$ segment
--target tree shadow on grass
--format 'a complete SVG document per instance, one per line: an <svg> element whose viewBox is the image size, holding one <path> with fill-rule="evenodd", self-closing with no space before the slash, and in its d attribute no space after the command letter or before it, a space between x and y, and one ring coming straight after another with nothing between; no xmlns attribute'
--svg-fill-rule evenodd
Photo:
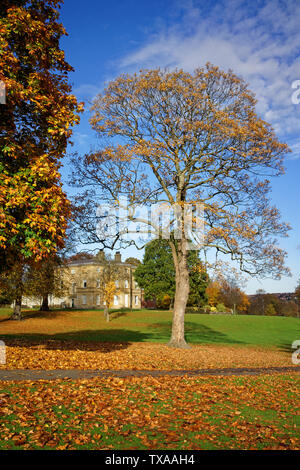
<svg viewBox="0 0 300 470"><path fill-rule="evenodd" d="M39 318L46 319L54 319L58 318L63 317L65 316L65 312L60 310L38 311L40 310L36 311L32 311L26 312L26 313L23 318L25 320L35 318L41 319Z"/></svg>
<svg viewBox="0 0 300 470"><path fill-rule="evenodd" d="M292 346L292 342L288 343L288 342L284 343L280 343L277 347L279 350L280 351L285 353L291 357L294 352L298 349L300 348L300 344L295 348L293 350ZM299 340L300 342L300 338L299 336Z"/></svg>
<svg viewBox="0 0 300 470"><path fill-rule="evenodd" d="M111 320L114 320L120 317L125 316L129 313L131 312L130 309L121 308L120 310L112 311L110 311L110 316Z"/></svg>
<svg viewBox="0 0 300 470"><path fill-rule="evenodd" d="M53 319L65 317L68 312L78 311L80 309L68 309L60 310L52 309L54 310L44 311L37 310L33 311L22 311L22 319L19 321L25 321L29 319ZM118 310L110 310L110 320L114 320L122 316L126 316L129 313L131 313L131 309L127 308L122 308ZM8 322L12 321L10 317L12 314L12 312L6 315L10 316L0 319L0 323L3 322ZM83 309L81 310L83 313L87 312L91 310ZM102 309L97 309L97 311L101 312L105 311Z"/></svg>
<svg viewBox="0 0 300 470"><path fill-rule="evenodd" d="M65 316L65 312L60 310L55 311L57 310L42 311L36 310L34 311L23 311L22 313L22 317L21 322L25 321L28 319L36 318L43 319L53 319ZM10 322L14 321L18 322L18 320L11 320L11 318L12 312L11 312L8 317L7 317L0 319L0 323L5 322Z"/></svg>
<svg viewBox="0 0 300 470"><path fill-rule="evenodd" d="M192 344L207 343L215 343L238 344L246 344L246 343L230 337L223 333L210 328L205 325L192 322L185 322L185 338L187 342ZM170 340L171 330L171 322L167 322L165 323L156 323L149 325L149 331L154 335L158 342L162 342Z"/></svg>
<svg viewBox="0 0 300 470"><path fill-rule="evenodd" d="M287 339L277 344L276 343L276 347L282 352L285 352L286 354L290 354L290 356L298 349L300 348L300 322L298 322L297 326L292 330L289 342ZM294 342L294 348L292 347Z"/></svg>
<svg viewBox="0 0 300 470"><path fill-rule="evenodd" d="M29 347L38 349L59 350L72 351L70 350L88 351L111 352L128 348L132 342L140 342L147 341L150 335L136 331L121 329L111 329L109 330L88 330L74 331L63 333L58 333L50 335L44 334L38 334L34 333L13 335L14 334L0 335L0 340L3 340L7 346Z"/></svg>
<svg viewBox="0 0 300 470"><path fill-rule="evenodd" d="M172 322L164 322L150 324L146 332L126 329L116 329L112 328L100 330L80 330L60 333L48 334L38 333L0 334L0 339L4 341L7 345L16 346L25 346L56 350L73 350L94 351L109 352L121 349L126 349L133 342L146 342L167 343L170 339ZM245 344L244 342L231 338L225 334L208 327L204 325L192 322L185 322L186 341L191 344L211 343L236 344Z"/></svg>

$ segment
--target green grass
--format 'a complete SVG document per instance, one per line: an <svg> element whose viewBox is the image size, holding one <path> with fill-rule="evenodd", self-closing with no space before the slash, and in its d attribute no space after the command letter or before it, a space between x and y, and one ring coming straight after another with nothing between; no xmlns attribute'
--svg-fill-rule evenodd
<svg viewBox="0 0 300 470"><path fill-rule="evenodd" d="M82 310L54 311L46 314L35 311L25 311L25 320L18 322L9 322L9 309L0 309L0 339L20 337L39 340L43 338L63 340L82 341L137 342L159 342L164 343L169 341L172 321L172 312L153 310L136 310L132 311L123 309L112 312L110 323L105 322L102 310ZM243 346L250 345L285 348L289 348L293 341L300 338L300 322L298 318L236 315L222 315L186 314L185 321L186 340L190 343L197 344L222 344Z"/></svg>
<svg viewBox="0 0 300 470"><path fill-rule="evenodd" d="M12 313L12 309L10 308L2 308L4 307L0 308L0 318L2 317L6 317L6 316L11 314Z"/></svg>
<svg viewBox="0 0 300 470"><path fill-rule="evenodd" d="M0 449L205 449L268 449L278 445L286 449L295 447L299 441L299 419L297 412L299 397L299 378L295 374L251 377L160 378L96 379L77 381L68 381L5 383L0 388L2 413L0 427ZM10 309L0 309L0 339L17 338L32 340L58 339L66 341L151 342L167 342L170 336L172 316L170 311L146 310L131 311L124 309L112 312L111 320L108 324L100 310L57 310L46 314L36 311L27 311L22 322L9 321ZM186 314L186 339L190 343L236 346L259 346L289 350L292 342L300 337L300 323L298 318L278 317Z"/></svg>

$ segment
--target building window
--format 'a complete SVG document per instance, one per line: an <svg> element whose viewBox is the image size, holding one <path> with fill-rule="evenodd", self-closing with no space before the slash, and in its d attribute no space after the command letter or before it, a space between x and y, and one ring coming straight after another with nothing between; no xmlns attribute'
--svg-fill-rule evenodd
<svg viewBox="0 0 300 470"><path fill-rule="evenodd" d="M129 287L129 283L127 279L125 281L125 288L128 288Z"/></svg>
<svg viewBox="0 0 300 470"><path fill-rule="evenodd" d="M114 295L114 304L116 307L119 303L119 297L116 295Z"/></svg>
<svg viewBox="0 0 300 470"><path fill-rule="evenodd" d="M138 305L139 301L138 303L138 296L136 295L134 296L135 300L135 305Z"/></svg>
<svg viewBox="0 0 300 470"><path fill-rule="evenodd" d="M86 288L87 286L87 281L85 280L83 280L83 288Z"/></svg>
<svg viewBox="0 0 300 470"><path fill-rule="evenodd" d="M135 280L134 286L135 284L135 288L138 288L138 284Z"/></svg>
<svg viewBox="0 0 300 470"><path fill-rule="evenodd" d="M85 305L86 305L87 301L87 297L88 296L84 295L82 297L82 304Z"/></svg>
<svg viewBox="0 0 300 470"><path fill-rule="evenodd" d="M100 281L98 278L97 283L97 288L100 288Z"/></svg>
<svg viewBox="0 0 300 470"><path fill-rule="evenodd" d="M75 274L75 269L71 269L71 274Z"/></svg>
<svg viewBox="0 0 300 470"><path fill-rule="evenodd" d="M100 268L98 266L97 270L98 274L100 272Z"/></svg>
<svg viewBox="0 0 300 470"><path fill-rule="evenodd" d="M97 295L96 300L96 304L99 305L100 305L100 295Z"/></svg>
<svg viewBox="0 0 300 470"><path fill-rule="evenodd" d="M119 287L119 282L117 279L115 282L115 285L118 289Z"/></svg>

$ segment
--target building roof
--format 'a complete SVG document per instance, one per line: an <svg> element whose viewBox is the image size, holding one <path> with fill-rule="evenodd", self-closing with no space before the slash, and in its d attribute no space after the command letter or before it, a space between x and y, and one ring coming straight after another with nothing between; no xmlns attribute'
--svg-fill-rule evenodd
<svg viewBox="0 0 300 470"><path fill-rule="evenodd" d="M98 259L85 259L83 260L75 260L67 261L67 265L70 266L79 266L90 265L103 266L105 263L102 261ZM113 260L112 261L113 263L117 265L120 265L126 267L132 268L136 268L136 266L132 264L124 262L117 262Z"/></svg>

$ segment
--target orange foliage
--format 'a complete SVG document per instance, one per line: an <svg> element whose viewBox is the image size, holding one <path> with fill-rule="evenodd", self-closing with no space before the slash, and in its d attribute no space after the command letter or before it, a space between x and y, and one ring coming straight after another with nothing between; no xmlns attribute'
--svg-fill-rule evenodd
<svg viewBox="0 0 300 470"><path fill-rule="evenodd" d="M82 108L77 102L76 97L70 93L71 88L67 81L66 74L73 69L65 60L64 53L59 47L59 38L65 34L64 28L57 20L60 1L56 0L20 2L25 4L18 6L11 2L4 2L2 15L0 21L0 78L5 84L7 96L6 104L1 107L0 213L0 250L6 254L13 251L19 257L30 258L37 261L62 247L68 218L70 217L70 207L66 195L62 190L59 171L60 159L64 156L71 133L71 127L79 121L78 113Z"/></svg>
<svg viewBox="0 0 300 470"><path fill-rule="evenodd" d="M208 297L208 302L210 306L214 307L218 304L219 300L219 296L221 287L219 283L216 281L214 281L210 283L206 289L206 293Z"/></svg>
<svg viewBox="0 0 300 470"><path fill-rule="evenodd" d="M248 296L244 292L240 291L241 300L239 305L237 306L237 310L242 313L247 311L247 310L250 305L250 301Z"/></svg>

